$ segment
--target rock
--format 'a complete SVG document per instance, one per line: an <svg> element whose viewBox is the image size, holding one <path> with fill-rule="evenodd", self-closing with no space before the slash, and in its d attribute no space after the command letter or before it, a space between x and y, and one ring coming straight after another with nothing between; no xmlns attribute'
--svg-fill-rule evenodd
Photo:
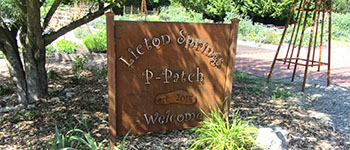
<svg viewBox="0 0 350 150"><path fill-rule="evenodd" d="M0 108L0 113L6 113L15 109L15 107L13 106L8 106L6 107Z"/></svg>
<svg viewBox="0 0 350 150"><path fill-rule="evenodd" d="M18 111L26 107L22 104L18 104L20 105L16 105L14 109Z"/></svg>
<svg viewBox="0 0 350 150"><path fill-rule="evenodd" d="M67 99L68 98L74 97L72 96L75 95L75 93L73 92L67 92L66 95Z"/></svg>
<svg viewBox="0 0 350 150"><path fill-rule="evenodd" d="M62 91L67 92L65 93L72 91L69 89L65 89Z"/></svg>
<svg viewBox="0 0 350 150"><path fill-rule="evenodd" d="M60 88L48 89L49 94L50 93L60 92L65 88L62 87Z"/></svg>
<svg viewBox="0 0 350 150"><path fill-rule="evenodd" d="M280 127L264 127L258 129L258 135L256 139L256 144L257 142L258 146L262 146L262 148L269 150L288 150L286 138L288 134L288 131L284 130Z"/></svg>
<svg viewBox="0 0 350 150"><path fill-rule="evenodd" d="M65 100L65 96L59 96L60 101L61 100Z"/></svg>
<svg viewBox="0 0 350 150"><path fill-rule="evenodd" d="M7 96L8 97L4 97L3 100L3 101L7 101L11 100L11 97Z"/></svg>
<svg viewBox="0 0 350 150"><path fill-rule="evenodd" d="M27 108L30 109L35 108L35 105L33 103L32 105L28 105Z"/></svg>
<svg viewBox="0 0 350 150"><path fill-rule="evenodd" d="M60 98L58 97L55 97L51 98L52 103L54 101L60 101Z"/></svg>

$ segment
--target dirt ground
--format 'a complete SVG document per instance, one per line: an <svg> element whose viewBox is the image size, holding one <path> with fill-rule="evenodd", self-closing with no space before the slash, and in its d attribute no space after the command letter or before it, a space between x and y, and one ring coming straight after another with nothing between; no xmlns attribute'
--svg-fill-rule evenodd
<svg viewBox="0 0 350 150"><path fill-rule="evenodd" d="M58 78L49 80L49 98L38 101L25 109L12 111L0 114L0 149L25 149L29 148L38 149L48 149L51 143L50 139L54 137L55 133L55 125L64 133L69 129L68 125L71 119L72 126L90 131L95 139L100 143L108 137L108 118L107 87L106 76L103 74L97 75L90 71L85 71L79 80L71 70L64 69L62 70L57 70ZM257 127L262 126L279 126L289 131L287 142L290 149L349 149L350 145L345 143L343 139L329 126L322 121L309 116L307 112L302 108L294 105L286 100L277 101L273 101L270 95L253 88L264 80L255 77L250 80L255 82L244 83L246 82L234 81L233 96L230 112L231 114L237 110L240 110L242 118L255 117L252 121ZM126 149L152 149L156 147L163 149L185 149L189 147L193 138L191 131L187 130L172 130L174 131L159 132L141 135L134 135L127 137L126 143ZM1 103L2 106L18 105L14 93L3 96L12 98L6 103ZM8 84L8 77L3 76L0 82ZM69 98L64 95L68 92L74 92L73 96ZM88 122L88 128L83 125L84 119ZM51 100L57 96L60 100ZM121 136L118 141L121 142L122 138Z"/></svg>

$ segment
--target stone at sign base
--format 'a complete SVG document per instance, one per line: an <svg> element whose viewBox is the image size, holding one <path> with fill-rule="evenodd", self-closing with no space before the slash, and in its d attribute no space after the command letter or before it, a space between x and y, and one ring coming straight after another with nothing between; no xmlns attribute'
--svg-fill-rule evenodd
<svg viewBox="0 0 350 150"><path fill-rule="evenodd" d="M256 141L257 145L262 147L263 149L270 150L288 150L286 138L288 134L288 131L284 130L280 127L264 127L258 129L258 135L256 139Z"/></svg>

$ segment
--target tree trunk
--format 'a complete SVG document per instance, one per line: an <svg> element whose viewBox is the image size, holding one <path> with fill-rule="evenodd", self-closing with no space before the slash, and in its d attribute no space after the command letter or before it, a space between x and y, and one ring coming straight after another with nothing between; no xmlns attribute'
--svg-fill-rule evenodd
<svg viewBox="0 0 350 150"><path fill-rule="evenodd" d="M27 86L25 76L25 71L24 73L22 62L19 54L18 49L17 43L10 41L16 41L16 40L15 36L14 39L12 36L13 39L11 40L7 38L3 38L7 40L2 40L0 46L1 44L0 50L2 50L6 58L7 62L7 64L11 78L13 82L16 86L16 91L18 98L19 103L27 103L29 102L27 98Z"/></svg>
<svg viewBox="0 0 350 150"><path fill-rule="evenodd" d="M47 75L45 66L46 60L45 53L46 53L40 20L40 5L38 1L32 0L31 2L27 3L26 8L27 6L27 11L26 24L22 26L20 34L20 40L23 47L23 54L24 62L25 76L27 83L28 88L27 93L28 102L32 102L42 98L46 97L48 93L47 88L48 90Z"/></svg>

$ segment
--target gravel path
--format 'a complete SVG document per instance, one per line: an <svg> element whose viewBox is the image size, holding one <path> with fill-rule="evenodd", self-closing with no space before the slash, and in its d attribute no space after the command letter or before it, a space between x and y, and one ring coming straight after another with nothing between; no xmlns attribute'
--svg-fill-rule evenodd
<svg viewBox="0 0 350 150"><path fill-rule="evenodd" d="M293 101L307 109L311 116L324 120L325 122L333 125L333 130L337 133L345 138L350 145L350 90L346 88L340 86L334 85L330 85L328 88L323 81L317 80L309 80L306 86L306 91L308 92L303 93L299 93L300 97L295 99ZM302 79L299 77L299 83L302 83ZM295 90L299 89L294 85Z"/></svg>

